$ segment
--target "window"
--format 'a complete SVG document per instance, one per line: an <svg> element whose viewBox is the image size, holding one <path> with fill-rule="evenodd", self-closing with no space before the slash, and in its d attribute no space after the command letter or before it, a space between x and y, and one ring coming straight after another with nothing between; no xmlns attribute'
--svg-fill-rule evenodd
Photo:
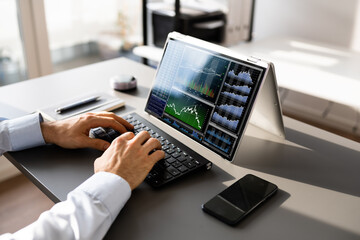
<svg viewBox="0 0 360 240"><path fill-rule="evenodd" d="M2 0L0 3L0 27L1 31L0 38L0 86L20 81L26 79L26 67L19 26L17 16L18 15L16 1L14 0Z"/></svg>
<svg viewBox="0 0 360 240"><path fill-rule="evenodd" d="M104 1L100 0L65 0L61 1L53 0L45 0L45 7L47 27L49 36L49 42L54 71L59 71L121 56L122 55L131 54L130 50L141 42L141 0L108 0Z"/></svg>

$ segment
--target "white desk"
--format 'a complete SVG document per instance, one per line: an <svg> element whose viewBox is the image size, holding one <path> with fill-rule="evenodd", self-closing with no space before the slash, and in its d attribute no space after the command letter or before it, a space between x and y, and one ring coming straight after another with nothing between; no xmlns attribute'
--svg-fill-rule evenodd
<svg viewBox="0 0 360 240"><path fill-rule="evenodd" d="M277 142L266 139L250 128L242 142L242 157L233 164L219 159L210 159L214 164L213 170L200 175L192 176L159 190L155 190L144 183L136 190L110 229L106 238L113 239L251 239L360 239L360 144L286 117L285 116L286 142ZM135 74L139 81L139 88L135 91L127 93L115 93L126 100L126 107L117 112L121 114L134 110L142 111L155 70L138 63L126 59L120 58L0 88L0 103L6 103L12 106L29 112L48 105L95 89L109 91L108 78L114 74L123 73ZM76 150L66 150L51 145L5 155L18 168L55 202L66 198L66 194L92 174L93 162L101 153L98 151L86 149ZM200 205L247 173L251 173L277 184L280 190L273 198L235 227L230 227L202 212Z"/></svg>

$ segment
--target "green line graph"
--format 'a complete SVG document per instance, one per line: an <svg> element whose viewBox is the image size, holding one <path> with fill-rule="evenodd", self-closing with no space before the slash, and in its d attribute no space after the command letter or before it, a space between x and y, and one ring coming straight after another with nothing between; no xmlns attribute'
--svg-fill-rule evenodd
<svg viewBox="0 0 360 240"><path fill-rule="evenodd" d="M211 111L211 107L183 93L175 91L172 91L166 106L165 112L181 121L182 122L187 124L198 130L202 130L204 124L207 119L209 114Z"/></svg>

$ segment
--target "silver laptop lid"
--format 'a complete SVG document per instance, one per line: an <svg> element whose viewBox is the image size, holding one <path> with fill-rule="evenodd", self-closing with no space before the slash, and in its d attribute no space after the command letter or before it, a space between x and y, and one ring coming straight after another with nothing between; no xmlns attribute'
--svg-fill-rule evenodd
<svg viewBox="0 0 360 240"><path fill-rule="evenodd" d="M243 135L260 88L271 65L262 61L255 62L233 52L226 48L174 32L169 34L159 66L145 108L146 112L207 148L227 160L233 161L241 139Z"/></svg>

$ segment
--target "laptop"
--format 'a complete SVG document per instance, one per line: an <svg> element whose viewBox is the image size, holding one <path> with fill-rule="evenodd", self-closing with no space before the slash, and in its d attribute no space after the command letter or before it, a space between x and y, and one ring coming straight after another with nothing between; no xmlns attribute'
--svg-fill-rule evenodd
<svg viewBox="0 0 360 240"><path fill-rule="evenodd" d="M273 65L260 59L244 57L226 48L201 40L172 31L168 36L161 59L147 101L144 116L134 113L123 117L135 126L135 133L144 130L149 131L152 136L158 138L161 143L166 154L165 158L156 164L145 180L154 187L160 186L201 169L209 170L212 166L211 157L218 157L231 162L238 158L241 139L248 124L256 102L258 102L256 121L256 125L283 138L284 132L280 104Z"/></svg>

